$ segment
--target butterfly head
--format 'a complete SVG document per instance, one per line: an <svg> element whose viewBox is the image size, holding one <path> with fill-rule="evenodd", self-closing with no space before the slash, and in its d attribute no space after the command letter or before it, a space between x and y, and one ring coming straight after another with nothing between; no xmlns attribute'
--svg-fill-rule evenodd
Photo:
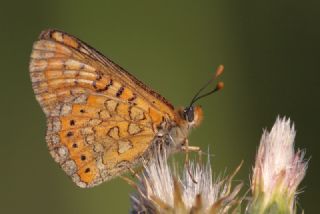
<svg viewBox="0 0 320 214"><path fill-rule="evenodd" d="M188 123L189 127L194 127L198 126L201 122L203 117L203 112L201 106L190 106L183 109L183 111L181 113L182 118Z"/></svg>

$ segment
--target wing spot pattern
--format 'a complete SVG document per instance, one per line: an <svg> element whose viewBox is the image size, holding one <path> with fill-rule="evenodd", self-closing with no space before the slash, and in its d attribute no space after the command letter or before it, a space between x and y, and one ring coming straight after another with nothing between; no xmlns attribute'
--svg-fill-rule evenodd
<svg viewBox="0 0 320 214"><path fill-rule="evenodd" d="M118 90L116 94L116 97L120 97L124 90L124 88L122 85Z"/></svg>
<svg viewBox="0 0 320 214"><path fill-rule="evenodd" d="M40 36L40 40L34 43L30 66L30 73L37 99L46 113L48 118L47 142L51 153L57 161L77 185L83 187L89 187L94 186L121 173L137 160L149 146L155 134L152 128L153 124L159 117L155 114L150 118L149 113L149 108L154 108L161 114L166 111L171 117L170 105L159 95L134 78L134 77L92 48L74 37L63 32L52 30L46 30ZM153 106L152 101L158 98L157 102Z"/></svg>
<svg viewBox="0 0 320 214"><path fill-rule="evenodd" d="M128 140L120 140L118 143L119 146L118 151L119 154L122 154L126 152L132 148L133 147L131 142Z"/></svg>
<svg viewBox="0 0 320 214"><path fill-rule="evenodd" d="M108 100L105 102L105 106L109 111L114 112L116 111L118 104L119 103L114 100Z"/></svg>
<svg viewBox="0 0 320 214"><path fill-rule="evenodd" d="M143 119L145 118L144 113L141 109L138 108L133 106L130 110L129 113L130 118L134 121L138 121Z"/></svg>
<svg viewBox="0 0 320 214"><path fill-rule="evenodd" d="M117 127L110 128L107 134L109 136L114 139L116 139L116 140L120 138L119 133L119 127L115 126Z"/></svg>
<svg viewBox="0 0 320 214"><path fill-rule="evenodd" d="M142 130L138 125L134 123L130 123L128 127L128 130L129 134L134 135L142 131Z"/></svg>
<svg viewBox="0 0 320 214"><path fill-rule="evenodd" d="M73 136L73 132L69 131L69 133L68 131L66 136L69 137Z"/></svg>

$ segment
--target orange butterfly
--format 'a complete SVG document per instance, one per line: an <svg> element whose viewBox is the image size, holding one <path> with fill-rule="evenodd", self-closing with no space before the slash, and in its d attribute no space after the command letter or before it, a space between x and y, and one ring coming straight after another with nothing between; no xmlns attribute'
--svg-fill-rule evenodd
<svg viewBox="0 0 320 214"><path fill-rule="evenodd" d="M222 88L224 83L219 82L214 90L200 96L200 92L216 77L222 73L223 67L218 68L215 77L208 82L196 95L189 106L183 109L176 109L163 97L145 85L119 66L88 45L76 38L64 32L49 29L42 32L34 44L29 68L33 87L36 97L47 117L47 129L46 140L51 154L54 159L79 187L92 187L110 179L124 172L133 167L143 159L151 159L149 151L156 145L166 146L171 151L178 151L199 150L199 147L189 147L187 139L190 129L198 125L202 118L202 111L199 106L193 107L195 101Z"/></svg>

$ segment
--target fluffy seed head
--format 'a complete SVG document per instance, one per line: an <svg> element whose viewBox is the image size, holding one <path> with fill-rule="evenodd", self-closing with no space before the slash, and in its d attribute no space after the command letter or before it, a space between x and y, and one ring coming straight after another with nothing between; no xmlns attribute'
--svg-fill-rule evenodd
<svg viewBox="0 0 320 214"><path fill-rule="evenodd" d="M242 183L237 185L231 192L231 182L233 175L224 179L218 179L214 182L212 176L211 165L209 161L205 164L197 162L190 162L190 172L197 183L194 183L187 169L184 169L181 175L172 167L168 165L166 154L161 152L161 154L158 152L155 159L145 166L145 170L143 174L139 179L139 183L137 188L138 192L131 195L132 207L132 213L146 212L147 213L179 213L183 214L192 213L226 213L236 208L240 201L236 197L242 186Z"/></svg>

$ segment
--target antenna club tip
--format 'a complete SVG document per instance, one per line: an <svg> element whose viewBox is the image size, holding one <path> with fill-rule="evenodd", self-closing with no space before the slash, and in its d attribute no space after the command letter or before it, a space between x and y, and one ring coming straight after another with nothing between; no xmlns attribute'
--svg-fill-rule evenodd
<svg viewBox="0 0 320 214"><path fill-rule="evenodd" d="M217 89L218 90L222 90L220 89L224 88L224 82L218 82L216 87Z"/></svg>
<svg viewBox="0 0 320 214"><path fill-rule="evenodd" d="M216 70L215 77L217 77L221 75L223 73L224 69L224 65L219 65Z"/></svg>

